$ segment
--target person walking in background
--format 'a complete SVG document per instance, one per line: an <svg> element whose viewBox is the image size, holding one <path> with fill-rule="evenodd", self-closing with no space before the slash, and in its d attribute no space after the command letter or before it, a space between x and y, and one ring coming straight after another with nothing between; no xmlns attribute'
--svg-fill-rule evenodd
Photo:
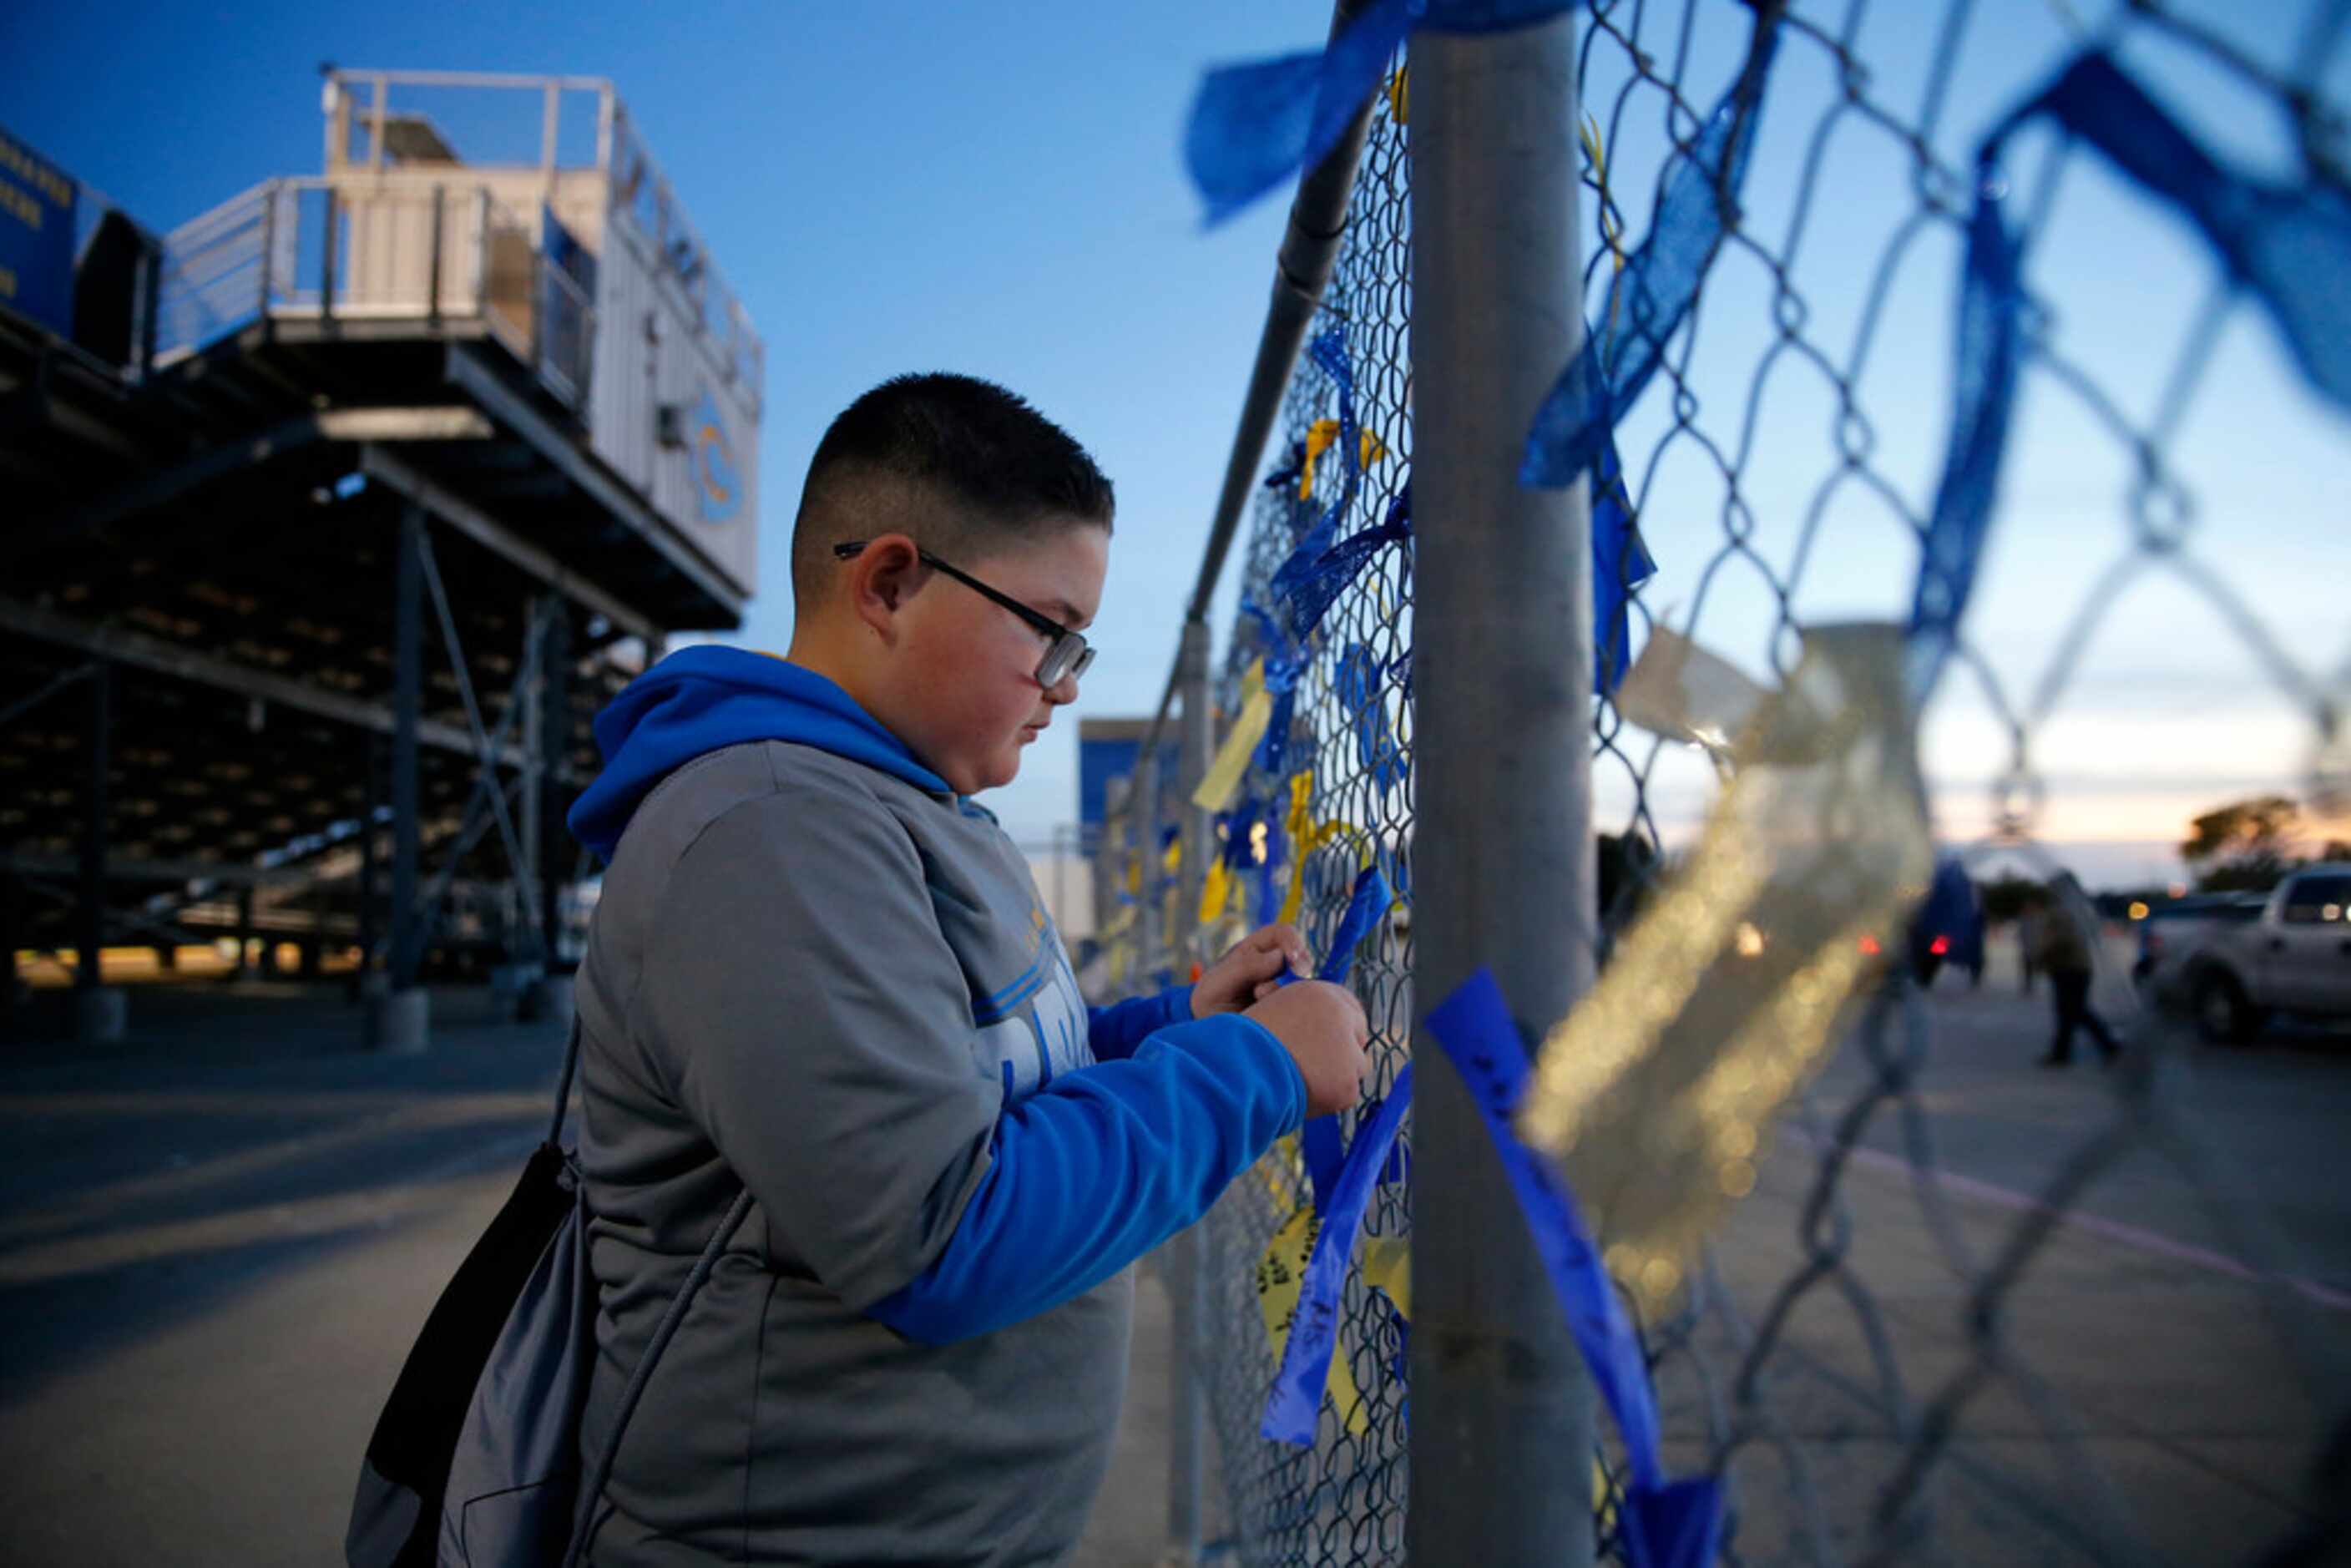
<svg viewBox="0 0 2351 1568"><path fill-rule="evenodd" d="M2089 933L2064 894L2069 878L2060 877L2026 912L2033 921L2036 946L2027 950L2034 962L2049 976L2053 998L2055 1033L2048 1052L2039 1060L2041 1065L2053 1068L2070 1065L2074 1030L2085 1028L2097 1044L2104 1060L2111 1064L2118 1053L2118 1043L2108 1027L2089 1004L2094 970Z"/></svg>
<svg viewBox="0 0 2351 1568"><path fill-rule="evenodd" d="M2032 992L2039 962L2038 956L2043 926L2042 912L2037 903L2027 903L2019 913L2015 921L2015 932L2020 960L2021 989L2028 997Z"/></svg>

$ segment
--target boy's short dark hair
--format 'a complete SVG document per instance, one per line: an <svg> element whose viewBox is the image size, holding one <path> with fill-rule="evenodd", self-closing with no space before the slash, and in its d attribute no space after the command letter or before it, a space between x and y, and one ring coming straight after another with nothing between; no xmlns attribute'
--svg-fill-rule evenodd
<svg viewBox="0 0 2351 1568"><path fill-rule="evenodd" d="M792 550L793 594L800 611L810 610L835 565L832 545L881 532L901 531L948 561L987 555L990 547L1032 536L1049 517L1074 517L1109 528L1115 510L1113 486L1078 443L1011 391L975 377L936 372L898 376L862 394L832 422L811 459L795 525ZM951 509L920 504L936 497L957 503Z"/></svg>

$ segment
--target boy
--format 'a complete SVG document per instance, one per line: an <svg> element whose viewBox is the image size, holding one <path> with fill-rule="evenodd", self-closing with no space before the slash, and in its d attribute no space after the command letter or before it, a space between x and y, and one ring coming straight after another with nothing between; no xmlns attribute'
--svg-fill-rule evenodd
<svg viewBox="0 0 2351 1568"><path fill-rule="evenodd" d="M755 1201L648 1381L591 1521L590 1562L611 1568L710 1563L1047 1564L1067 1556L1102 1476L1124 1379L1133 1260L1196 1218L1276 1138L1358 1098L1368 1026L1342 988L1273 982L1306 956L1288 927L1259 931L1189 988L1089 1013L1020 855L972 795L1014 778L1021 752L1075 695L1107 562L1113 489L1075 442L1002 388L956 376L893 380L855 402L831 427L811 462L793 536L794 638L784 659L718 647L682 651L634 683L596 721L607 768L570 813L574 833L610 862L579 985L585 1168L601 1312L582 1445L591 1461L653 1329L739 1189Z"/></svg>

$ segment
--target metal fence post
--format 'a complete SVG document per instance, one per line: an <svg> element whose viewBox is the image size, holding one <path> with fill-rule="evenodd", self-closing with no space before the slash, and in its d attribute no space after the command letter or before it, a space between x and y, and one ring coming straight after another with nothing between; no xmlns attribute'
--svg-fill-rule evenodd
<svg viewBox="0 0 2351 1568"><path fill-rule="evenodd" d="M1156 973L1161 939L1162 899L1158 886L1162 863L1158 823L1161 790L1155 746L1148 743L1137 761L1134 793L1130 810L1130 821L1138 868L1138 983L1146 989Z"/></svg>
<svg viewBox="0 0 2351 1568"><path fill-rule="evenodd" d="M322 323L332 320L337 272L337 231L338 213L337 192L331 184L323 188L324 216L322 232L319 289L319 318Z"/></svg>
<svg viewBox="0 0 2351 1568"><path fill-rule="evenodd" d="M401 1052L422 1051L428 1042L429 998L418 982L426 938L427 911L422 906L419 723L423 696L423 585L425 517L422 507L411 501L403 507L395 537L393 726L389 789L392 815L392 901L385 994L369 998L368 1038L371 1048Z"/></svg>
<svg viewBox="0 0 2351 1568"><path fill-rule="evenodd" d="M1169 1562L1187 1565L1198 1563L1202 1548L1202 1458L1206 1412L1198 1365L1203 1317L1201 1250L1205 1236L1196 1224L1175 1239L1168 1249L1166 1285L1172 1301L1173 1354L1170 1359ZM1180 752L1182 853L1176 920L1170 939L1179 982L1188 972L1188 958L1208 956L1197 949L1198 915L1208 855L1215 852L1211 814L1191 803L1191 797L1207 769L1213 741L1209 690L1209 630L1203 616L1186 621L1179 648L1178 680L1183 706Z"/></svg>
<svg viewBox="0 0 2351 1568"><path fill-rule="evenodd" d="M1129 800L1129 779L1113 777L1106 785L1103 819L1095 834L1092 862L1093 928L1099 945L1106 948L1110 941L1109 929L1117 913L1117 890L1122 887L1125 870L1123 821Z"/></svg>
<svg viewBox="0 0 2351 1568"><path fill-rule="evenodd" d="M1480 965L1490 965L1517 1017L1540 1029L1562 1014L1590 982L1595 929L1590 766L1592 653L1588 494L1521 488L1515 478L1532 413L1580 341L1573 25L1567 19L1487 36L1417 33L1411 43L1415 586L1416 1009L1423 1012ZM1581 1479L1593 1443L1592 1394L1569 1332L1473 1104L1435 1041L1417 1031L1408 1556L1424 1568L1474 1563L1588 1565L1594 1552L1591 1495Z"/></svg>

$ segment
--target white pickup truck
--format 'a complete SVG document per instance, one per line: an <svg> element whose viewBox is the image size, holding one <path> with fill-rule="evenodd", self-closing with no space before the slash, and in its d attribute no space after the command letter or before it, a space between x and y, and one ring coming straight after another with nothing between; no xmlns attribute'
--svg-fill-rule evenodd
<svg viewBox="0 0 2351 1568"><path fill-rule="evenodd" d="M2220 1044L2253 1039L2274 1013L2330 1019L2351 1019L2351 862L2304 866L2285 878L2263 903L2224 904L2147 925L2143 937L2139 977L2160 1002L2189 1008L2204 1038Z"/></svg>

